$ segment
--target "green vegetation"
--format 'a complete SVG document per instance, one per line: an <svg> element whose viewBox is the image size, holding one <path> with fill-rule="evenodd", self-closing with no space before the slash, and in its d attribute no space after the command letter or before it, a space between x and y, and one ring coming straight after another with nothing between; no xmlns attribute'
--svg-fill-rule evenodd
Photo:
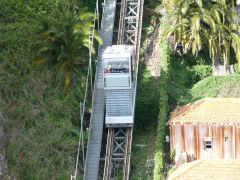
<svg viewBox="0 0 240 180"><path fill-rule="evenodd" d="M152 76L150 71L148 70L143 62L139 62L139 66L138 85L136 103L136 121L135 125L136 129L147 130L150 126L150 129L152 125L157 118L158 110L158 85L155 80Z"/></svg>
<svg viewBox="0 0 240 180"><path fill-rule="evenodd" d="M160 40L160 47L162 51L162 64L160 81L159 88L159 97L160 95L159 102L159 108L160 110L158 120L157 132L156 143L156 147L154 161L155 165L154 170L154 180L159 180L163 179L164 163L164 152L165 154L164 147L165 143L166 127L166 123L168 119L168 114L169 108L168 103L169 99L168 94L167 88L168 90L169 76L169 63L170 57L169 50L167 42L162 40L161 42Z"/></svg>
<svg viewBox="0 0 240 180"><path fill-rule="evenodd" d="M168 133L166 126L166 124L169 118L169 114L173 109L176 105L184 101L185 97L189 90L194 84L203 79L211 75L212 69L210 65L206 65L210 62L204 51L200 52L198 57L191 55L180 55L172 51L171 50L168 44L165 40L160 40L160 46L162 53L161 58L162 61L161 74L159 82L159 113L157 130L156 147L155 158L154 179L158 180L163 178L163 173L167 170L163 168L165 162L170 160L172 155L169 151L169 144L165 143L165 137Z"/></svg>
<svg viewBox="0 0 240 180"><path fill-rule="evenodd" d="M51 17L55 21L60 18L67 4L76 7L82 7L88 5L91 9L96 0L86 1L69 1L61 0L57 1L53 0L39 0L35 1L27 0L0 0L0 32L1 36L0 43L0 83L1 91L0 96L4 104L3 114L7 120L5 125L6 141L6 153L9 169L16 179L68 179L74 167L79 128L79 102L83 97L83 92L85 85L86 67L82 66L75 79L69 86L67 94L63 95L62 81L57 79L58 71L57 67L45 66L33 67L32 64L37 56L37 50L34 48L38 39L37 33L41 31L41 22L47 17Z"/></svg>
<svg viewBox="0 0 240 180"><path fill-rule="evenodd" d="M92 35L93 23L94 17L94 13L88 12L86 8L79 9L69 9L72 7L66 6L62 14L59 14L58 18L53 18L49 17L43 21L42 26L40 32L39 39L36 45L38 55L34 62L35 65L44 64L55 67L58 72L59 80L63 75L65 90L73 79L79 78L75 75L78 74L79 70L82 70L88 57L89 40L89 36ZM96 31L95 38L98 42L102 42ZM94 47L92 48L93 52L95 52Z"/></svg>
<svg viewBox="0 0 240 180"><path fill-rule="evenodd" d="M177 104L181 102L185 97L184 96L193 85L194 84L203 79L206 77L210 76L212 71L212 67L209 65L201 64L201 57L199 60L199 57L204 56L203 51L197 58L191 55L187 55L181 56L176 53L172 52L168 52L172 55L170 55L169 66L169 76L168 89L167 89L169 96L169 104L173 107ZM189 60L192 59L193 63Z"/></svg>
<svg viewBox="0 0 240 180"><path fill-rule="evenodd" d="M154 146L155 141L156 131L155 125L157 117L158 111L158 85L155 80L152 76L150 71L148 70L143 62L140 62L139 66L138 87L137 93L136 112L136 116L133 135L132 153L131 160L131 164L130 179L134 180L137 179L152 179L153 175L152 170L154 164L152 160L154 155L155 145Z"/></svg>
<svg viewBox="0 0 240 180"><path fill-rule="evenodd" d="M239 73L234 75L220 76L214 76L206 78L201 81L200 81L193 86L188 92L184 98L183 104L184 104L198 100L207 97L234 97L232 98L240 97L240 77Z"/></svg>
<svg viewBox="0 0 240 180"><path fill-rule="evenodd" d="M167 0L164 7L167 9L167 13L165 17L169 23L169 17L172 21L172 23L166 24L163 28L163 36L167 37L174 36L174 44L181 45L182 50L185 54L190 51L197 56L200 50L201 51L205 45L209 51L209 55L214 63L219 55L223 58L225 66L229 64L230 58L230 51L232 47L236 55L236 60L238 61L240 57L240 38L237 33L240 32L238 21L237 12L233 10L234 1L210 0L180 0L176 1L172 0ZM233 17L236 22L233 22Z"/></svg>
<svg viewBox="0 0 240 180"><path fill-rule="evenodd" d="M132 151L131 159L131 163L130 180L149 180L153 179L153 173L154 163L153 159L155 150L155 148L156 128L154 128L153 124L148 126L148 130L139 130L135 128L133 136ZM153 119L149 119L150 122Z"/></svg>

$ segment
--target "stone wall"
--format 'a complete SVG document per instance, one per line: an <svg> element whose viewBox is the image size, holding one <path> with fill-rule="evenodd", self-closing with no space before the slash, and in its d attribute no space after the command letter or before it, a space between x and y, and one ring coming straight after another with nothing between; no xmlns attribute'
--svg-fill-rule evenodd
<svg viewBox="0 0 240 180"><path fill-rule="evenodd" d="M213 66L212 70L213 68L212 75L214 76L218 76L225 75L234 74L234 69L233 65L228 65L227 68L223 65L216 65L218 66Z"/></svg>

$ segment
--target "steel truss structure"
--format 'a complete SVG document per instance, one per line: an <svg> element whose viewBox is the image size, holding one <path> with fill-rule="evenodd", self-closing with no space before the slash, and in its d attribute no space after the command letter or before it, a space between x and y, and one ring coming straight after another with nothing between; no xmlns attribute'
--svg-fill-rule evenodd
<svg viewBox="0 0 240 180"><path fill-rule="evenodd" d="M141 11L141 0L124 0L122 1L120 19L119 29L118 40L118 44L125 44L132 45L136 45L137 41L138 28L139 22L139 11Z"/></svg>
<svg viewBox="0 0 240 180"><path fill-rule="evenodd" d="M129 44L136 45L137 39L136 40L137 36L138 23L139 15L138 17L139 5L140 1L134 0L127 0L126 5L126 10L125 25L124 29L125 31L125 35L124 44Z"/></svg>
<svg viewBox="0 0 240 180"><path fill-rule="evenodd" d="M101 95L104 93L102 85L103 79L101 74L103 69L101 65L101 46L107 46L112 45L114 21L116 9L116 4L120 3L120 0L104 0L101 25L101 32L99 27L100 25L99 19L98 0L96 0L96 6L94 24L92 36L89 36L89 65L84 99L84 103L80 103L81 127L77 157L74 175L70 175L72 180L76 180L77 178L80 153L82 147L84 174L83 179L90 180L95 180L99 178L99 166L102 138L102 133L104 117L104 97ZM115 175L119 176L119 169L123 180L129 180L130 165L130 161L133 127L125 127L127 126L119 128L108 128L107 144L106 149L103 179L108 180L113 179ZM133 45L135 49L136 62L135 67L136 73L135 82L135 89L133 93L133 102L135 102L136 96L137 82L138 67L140 47L141 33L143 9L144 0L121 0L121 7L119 19L119 24L117 44L122 45L120 44ZM87 152L84 151L83 132L83 119L85 110L85 106L89 81L91 82L92 106L92 110L88 135ZM98 55L98 60L96 66L96 70L94 87L93 89L91 59L93 42L95 29L97 29L102 39L103 43L99 48ZM135 108L135 103L133 104L133 111Z"/></svg>
<svg viewBox="0 0 240 180"><path fill-rule="evenodd" d="M113 179L116 173L119 177L119 172L115 172L122 168L121 176L123 180L129 180L130 164L130 160L132 139L132 135L133 127L126 128L124 127L122 128L109 128L108 133L106 151L105 159L104 174L103 179L108 180ZM122 0L121 7L119 25L118 35L118 39L117 43L120 44L134 45L136 51L136 55L137 63L138 65L139 60L140 42L142 21L143 7L144 0ZM136 97L136 91L135 94ZM137 83L137 78L136 81Z"/></svg>
<svg viewBox="0 0 240 180"><path fill-rule="evenodd" d="M130 167L130 154L131 150L132 134L132 128L109 128L108 131L107 146L105 160L104 174L103 179L105 180L109 180L113 178L115 174L122 174L122 179L128 179ZM120 168L122 167L123 172L121 173L118 172L119 168Z"/></svg>

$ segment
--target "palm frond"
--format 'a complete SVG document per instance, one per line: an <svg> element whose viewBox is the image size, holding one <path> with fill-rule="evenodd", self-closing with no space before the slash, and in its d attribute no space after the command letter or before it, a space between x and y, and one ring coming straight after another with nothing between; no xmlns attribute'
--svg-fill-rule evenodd
<svg viewBox="0 0 240 180"><path fill-rule="evenodd" d="M36 47L38 47L38 55L34 62L34 65L43 64L43 63L50 64L58 68L58 74L64 75L64 91L71 81L72 76L79 71L80 64L84 64L84 60L88 57L89 40L89 36L93 34L93 25L95 14L88 12L86 8L83 8L79 10L73 10L72 11L70 7L66 7L64 12L56 19L50 18L45 21L44 22L42 30L39 34L39 39L37 44L36 42ZM98 43L102 43L101 39L96 31L95 33L95 39ZM95 48L93 46L93 52L95 52Z"/></svg>

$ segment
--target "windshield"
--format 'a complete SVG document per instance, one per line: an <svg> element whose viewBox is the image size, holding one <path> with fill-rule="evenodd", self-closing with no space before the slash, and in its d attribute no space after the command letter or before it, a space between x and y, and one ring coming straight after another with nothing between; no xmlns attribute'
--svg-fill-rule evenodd
<svg viewBox="0 0 240 180"><path fill-rule="evenodd" d="M104 59L104 73L129 73L129 60L127 59Z"/></svg>

